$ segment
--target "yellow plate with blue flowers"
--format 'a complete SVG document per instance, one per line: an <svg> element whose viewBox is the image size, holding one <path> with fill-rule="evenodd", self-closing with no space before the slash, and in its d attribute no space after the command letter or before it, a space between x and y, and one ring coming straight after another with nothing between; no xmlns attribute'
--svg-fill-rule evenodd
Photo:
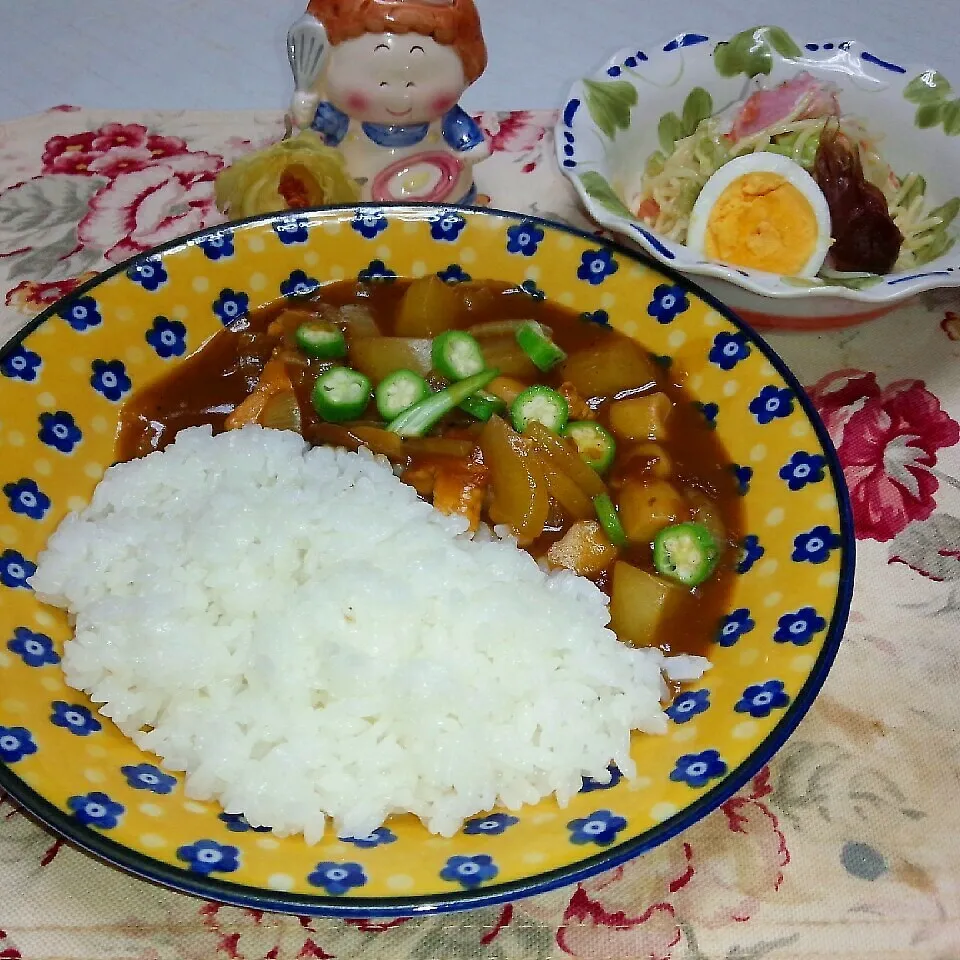
<svg viewBox="0 0 960 960"><path fill-rule="evenodd" d="M609 868L672 837L716 808L772 757L810 706L837 652L851 597L854 551L846 493L832 444L796 380L769 347L718 303L675 274L603 241L542 221L490 210L404 206L377 208L362 205L255 219L195 234L107 272L43 314L0 353L0 788L64 837L123 869L180 890L235 904L298 914L389 916L469 908L540 893ZM632 752L643 775L629 782L614 768L609 784L588 781L563 810L553 801L473 818L451 839L432 836L413 817L396 817L367 838L329 838L312 847L185 796L183 783L122 735L84 695L66 686L58 663L72 630L63 613L38 603L28 583L39 553L62 517L86 504L105 469L112 463L120 407L131 392L164 375L226 325L263 305L347 278L385 281L437 273L452 284L472 277L512 283L629 334L655 355L669 357L734 463L743 497L746 529L731 603L709 654L715 668L674 700L666 736L635 735Z"/></svg>

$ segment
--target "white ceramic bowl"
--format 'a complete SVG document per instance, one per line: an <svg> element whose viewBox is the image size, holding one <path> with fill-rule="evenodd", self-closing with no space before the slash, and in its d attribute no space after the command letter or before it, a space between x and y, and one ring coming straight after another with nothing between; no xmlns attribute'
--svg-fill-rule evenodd
<svg viewBox="0 0 960 960"><path fill-rule="evenodd" d="M560 117L556 135L559 165L572 182L591 216L602 226L640 245L648 254L695 279L754 325L787 329L819 329L852 325L882 314L913 295L935 288L960 285L960 243L919 269L857 283L787 278L704 260L683 245L654 235L629 213L639 187L645 160L660 147L658 134L669 114L693 132L702 95L689 96L696 88L709 92L714 112L744 97L750 77L765 72L774 83L789 79L802 69L839 87L841 108L884 136L882 153L901 175L914 170L927 180L927 198L934 207L960 195L960 101L944 76L931 68L900 63L874 54L859 42L842 39L798 44L780 27L757 27L723 40L687 32L654 47L630 47L610 58L595 74L574 84ZM955 238L959 224L955 220L949 231Z"/></svg>

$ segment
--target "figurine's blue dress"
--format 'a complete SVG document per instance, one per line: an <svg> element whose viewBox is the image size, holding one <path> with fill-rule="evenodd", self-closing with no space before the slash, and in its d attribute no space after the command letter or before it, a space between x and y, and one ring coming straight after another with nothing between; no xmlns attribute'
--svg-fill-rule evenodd
<svg viewBox="0 0 960 960"><path fill-rule="evenodd" d="M457 105L444 115L441 126L443 139L447 145L457 152L466 152L484 142L484 134L478 123ZM373 142L382 147L401 148L414 146L426 139L430 127L429 123L410 125L385 125L364 122L361 126L364 134ZM346 136L350 122L349 116L325 100L318 105L311 127L322 135L326 144L335 147L340 145ZM468 194L456 202L468 205L476 199L476 186L472 185Z"/></svg>

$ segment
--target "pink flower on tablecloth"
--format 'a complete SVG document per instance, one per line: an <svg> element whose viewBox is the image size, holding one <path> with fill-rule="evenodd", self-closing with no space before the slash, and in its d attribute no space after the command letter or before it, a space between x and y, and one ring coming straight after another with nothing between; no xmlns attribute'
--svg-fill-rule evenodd
<svg viewBox="0 0 960 960"><path fill-rule="evenodd" d="M202 228L216 211L213 194L213 182L216 174L223 166L222 158L208 153L196 152L167 158L141 170L120 174L91 199L88 213L79 224L78 235L82 244L104 249L106 260L117 262L182 235Z"/></svg>
<svg viewBox="0 0 960 960"><path fill-rule="evenodd" d="M707 836L706 825L691 838L696 854L696 878L679 893L676 903L678 914L685 920L706 928L721 928L732 921L742 923L751 919L763 902L780 889L784 880L784 871L791 859L786 840L778 819L762 799L773 791L769 784L769 769L765 769L754 780L748 791L732 798L720 807L728 831L739 836L734 843L728 835L712 830Z"/></svg>
<svg viewBox="0 0 960 960"><path fill-rule="evenodd" d="M107 123L96 131L92 145L92 150L97 153L103 153L115 147L141 147L146 145L148 134L148 128L141 124Z"/></svg>
<svg viewBox="0 0 960 960"><path fill-rule="evenodd" d="M140 124L127 124L109 123L97 129L70 136L53 136L45 145L42 160L44 174L59 173L106 176L111 179L122 174L142 169L160 158L174 157L190 153L186 141L178 137L149 134L147 127Z"/></svg>
<svg viewBox="0 0 960 960"><path fill-rule="evenodd" d="M56 282L23 281L6 294L5 305L31 316L36 314L70 293L79 286L97 275L95 271L87 271L79 276Z"/></svg>
<svg viewBox="0 0 960 960"><path fill-rule="evenodd" d="M667 902L654 903L641 912L607 909L602 897L590 895L582 884L571 897L555 939L561 950L574 957L595 960L618 960L623 957L642 957L651 960L670 960L673 949L680 941L682 935L673 906Z"/></svg>
<svg viewBox="0 0 960 960"><path fill-rule="evenodd" d="M542 141L548 129L535 121L535 114L531 111L521 110L511 112L505 116L494 119L486 131L492 138L494 152L521 152L529 150Z"/></svg>
<svg viewBox="0 0 960 960"><path fill-rule="evenodd" d="M0 929L0 960L22 960L22 954L17 948L13 946L5 930Z"/></svg>
<svg viewBox="0 0 960 960"><path fill-rule="evenodd" d="M145 146L154 158L176 156L190 152L185 140L179 137L151 134L147 139Z"/></svg>
<svg viewBox="0 0 960 960"><path fill-rule="evenodd" d="M625 956L669 960L681 941L683 928L716 927L749 920L759 907L780 889L790 856L780 823L763 799L771 793L768 768L761 771L745 791L725 803L717 813L696 825L679 838L613 871L580 884L573 893L560 891L517 904L518 911L546 925L556 925L556 943L567 955L586 960L617 960Z"/></svg>
<svg viewBox="0 0 960 960"><path fill-rule="evenodd" d="M491 112L480 114L478 121L490 139L493 153L509 153L519 155L518 160L523 162L521 169L524 173L533 172L538 166L542 156L542 143L549 129L536 121L536 113L528 110L520 110L504 115Z"/></svg>
<svg viewBox="0 0 960 960"><path fill-rule="evenodd" d="M70 136L55 136L46 142L42 157L42 170L43 174L58 173L85 174L90 163L96 156L91 149L96 134L90 131Z"/></svg>
<svg viewBox="0 0 960 960"><path fill-rule="evenodd" d="M823 378L809 390L838 451L850 493L857 537L885 542L892 539L914 521L927 519L934 512L939 481L931 470L937 464L937 451L960 442L960 426L942 409L939 401L920 380L899 380L881 390L874 373L857 370L840 370Z"/></svg>
<svg viewBox="0 0 960 960"><path fill-rule="evenodd" d="M92 157L86 167L86 172L106 177L111 180L122 174L141 170L148 166L155 161L154 154L145 146L138 147L118 146L110 149L101 155Z"/></svg>
<svg viewBox="0 0 960 960"><path fill-rule="evenodd" d="M295 918L247 908L237 908L208 903L199 909L202 925L216 940L215 948L206 943L200 944L198 952L189 954L189 960L207 960L212 956L223 957L227 960L334 960L335 955L324 950L318 941L319 935L310 919L306 917ZM399 925L394 921L388 923L386 928Z"/></svg>

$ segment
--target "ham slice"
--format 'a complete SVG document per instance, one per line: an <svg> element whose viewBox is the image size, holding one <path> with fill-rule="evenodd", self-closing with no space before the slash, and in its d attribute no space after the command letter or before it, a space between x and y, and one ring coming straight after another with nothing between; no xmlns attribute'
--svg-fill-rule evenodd
<svg viewBox="0 0 960 960"><path fill-rule="evenodd" d="M840 109L835 87L818 80L807 72L801 72L795 77L771 89L758 90L746 100L736 117L729 135L734 142L757 133L791 116L799 109L796 119L815 119L840 116Z"/></svg>

